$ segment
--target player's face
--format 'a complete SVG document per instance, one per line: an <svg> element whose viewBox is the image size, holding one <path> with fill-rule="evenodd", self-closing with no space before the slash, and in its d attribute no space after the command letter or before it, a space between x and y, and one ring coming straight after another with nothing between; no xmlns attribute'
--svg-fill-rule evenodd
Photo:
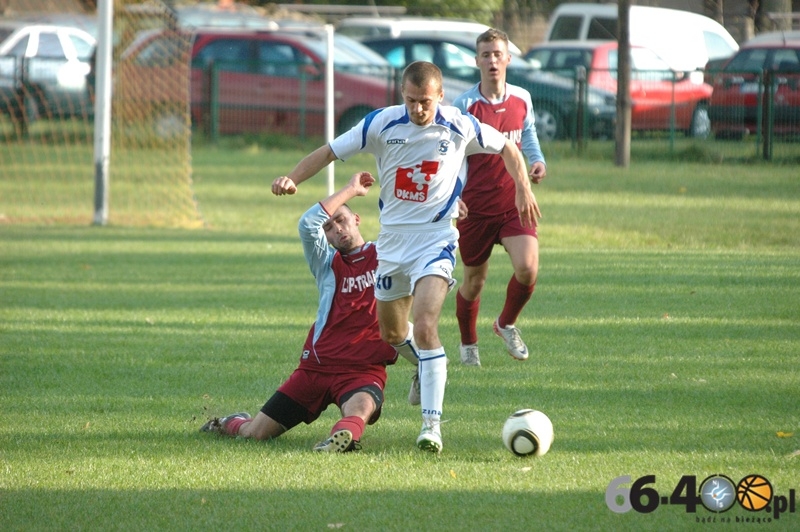
<svg viewBox="0 0 800 532"><path fill-rule="evenodd" d="M506 44L502 39L496 39L490 42L483 42L479 43L477 49L476 62L481 72L481 79L486 82L493 81L497 81L504 82L508 65L511 61L511 57Z"/></svg>
<svg viewBox="0 0 800 532"><path fill-rule="evenodd" d="M438 104L442 101L443 95L443 91L440 85L431 79L424 87L418 87L411 83L407 82L403 84L402 91L404 100L409 116L414 124L422 126L430 124L433 121Z"/></svg>
<svg viewBox="0 0 800 532"><path fill-rule="evenodd" d="M330 219L326 222L322 226L328 241L333 247L342 252L346 253L362 245L363 241L358 227L360 220L358 215L349 210L346 206L342 206L334 212Z"/></svg>

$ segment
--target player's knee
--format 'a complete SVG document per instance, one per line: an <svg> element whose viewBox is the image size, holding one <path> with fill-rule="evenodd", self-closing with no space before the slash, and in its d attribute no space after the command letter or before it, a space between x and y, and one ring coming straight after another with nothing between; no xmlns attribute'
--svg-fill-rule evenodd
<svg viewBox="0 0 800 532"><path fill-rule="evenodd" d="M475 296L475 297L481 293L486 283L486 279L482 277L474 277L468 280L465 279L463 286L468 293ZM468 299L474 299L474 297Z"/></svg>
<svg viewBox="0 0 800 532"><path fill-rule="evenodd" d="M385 342L391 345L399 345L403 343L406 338L405 334L402 334L396 329L381 328L380 331L381 339Z"/></svg>
<svg viewBox="0 0 800 532"><path fill-rule="evenodd" d="M342 412L343 416L355 416L360 418L366 423L370 418L378 407L372 395L366 392L360 392L356 394L342 405Z"/></svg>
<svg viewBox="0 0 800 532"><path fill-rule="evenodd" d="M422 349L429 349L440 345L438 334L438 325L435 320L418 319L414 325L414 339L417 345Z"/></svg>
<svg viewBox="0 0 800 532"><path fill-rule="evenodd" d="M534 285L536 283L538 272L538 268L531 267L529 268L523 268L515 271L515 276L518 282L521 284L528 286Z"/></svg>

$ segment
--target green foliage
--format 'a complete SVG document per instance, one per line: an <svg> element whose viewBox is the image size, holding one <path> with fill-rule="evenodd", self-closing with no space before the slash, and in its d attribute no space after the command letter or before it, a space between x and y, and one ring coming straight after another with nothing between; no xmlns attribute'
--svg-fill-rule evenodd
<svg viewBox="0 0 800 532"><path fill-rule="evenodd" d="M457 359L458 332L451 293L441 319L441 335L450 358L442 456L421 453L414 447L420 412L405 402L412 369L404 360L390 368L382 419L366 430L361 453L320 456L309 451L337 419L335 409L269 443L210 437L197 431L206 418L244 409L254 413L295 366L316 306L316 294L297 239L296 222L303 210L326 194L324 174L300 186L296 196L277 198L268 192L272 178L287 172L310 147L281 151L248 142L239 147L194 147L194 189L207 226L194 230L113 227L5 225L0 232L0 520L4 530L197 530L235 527L247 530L409 530L432 526L444 530L674 530L695 527L698 518L773 518L736 507L721 515L662 503L652 514L610 512L605 503L606 486L616 477L655 475L654 489L668 497L683 475L725 474L735 481L752 472L767 476L778 496L800 488L797 461L800 393L795 368L800 347L800 198L795 167L656 160L618 169L606 160L576 156L568 145L547 145L549 178L534 189L542 209L540 278L534 297L518 323L533 353L529 362L513 362L491 332L491 321L500 311L511 266L499 247L493 255L479 323L483 368L462 368ZM522 406L542 409L554 421L556 440L549 454L539 459L517 459L501 447L500 430L505 417ZM377 235L377 192L353 202L368 238ZM338 184L356 171L375 168L369 157L335 163ZM786 513L769 528L790 530L799 516Z"/></svg>

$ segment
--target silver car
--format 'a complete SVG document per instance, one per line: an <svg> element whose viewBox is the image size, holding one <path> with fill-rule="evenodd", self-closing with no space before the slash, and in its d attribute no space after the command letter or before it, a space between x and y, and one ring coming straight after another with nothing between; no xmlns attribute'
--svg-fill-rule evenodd
<svg viewBox="0 0 800 532"><path fill-rule="evenodd" d="M39 24L22 21L0 21L0 111L18 119L24 116L28 121L39 117L56 118L67 118L73 116L88 116L92 114L90 87L87 78L91 70L91 62L97 40L89 33L76 27L46 24Z"/></svg>

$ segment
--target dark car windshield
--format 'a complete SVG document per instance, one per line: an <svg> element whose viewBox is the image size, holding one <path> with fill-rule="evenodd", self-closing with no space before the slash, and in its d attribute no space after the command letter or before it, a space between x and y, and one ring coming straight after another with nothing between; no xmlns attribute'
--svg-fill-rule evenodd
<svg viewBox="0 0 800 532"><path fill-rule="evenodd" d="M351 67L357 65L363 65L375 59L369 59L365 56L356 54L350 46L346 45L340 45L341 36L334 36L334 65L337 67ZM325 40L321 38L310 38L302 42L311 49L324 61L327 57L327 44Z"/></svg>
<svg viewBox="0 0 800 532"><path fill-rule="evenodd" d="M765 67L770 50L766 49L750 49L743 50L734 56L724 69L735 72L761 72Z"/></svg>
<svg viewBox="0 0 800 532"><path fill-rule="evenodd" d="M761 72L766 69L786 71L797 71L800 67L800 48L753 48L742 50L736 54L726 66L725 70L731 72Z"/></svg>
<svg viewBox="0 0 800 532"><path fill-rule="evenodd" d="M0 43L6 40L13 32L13 28L10 28L0 27Z"/></svg>
<svg viewBox="0 0 800 532"><path fill-rule="evenodd" d="M387 60L360 43L346 36L334 34L334 66L336 70L347 72L381 76L387 76L392 68ZM327 44L321 33L316 33L303 40L303 44L309 48L324 61L327 57Z"/></svg>

